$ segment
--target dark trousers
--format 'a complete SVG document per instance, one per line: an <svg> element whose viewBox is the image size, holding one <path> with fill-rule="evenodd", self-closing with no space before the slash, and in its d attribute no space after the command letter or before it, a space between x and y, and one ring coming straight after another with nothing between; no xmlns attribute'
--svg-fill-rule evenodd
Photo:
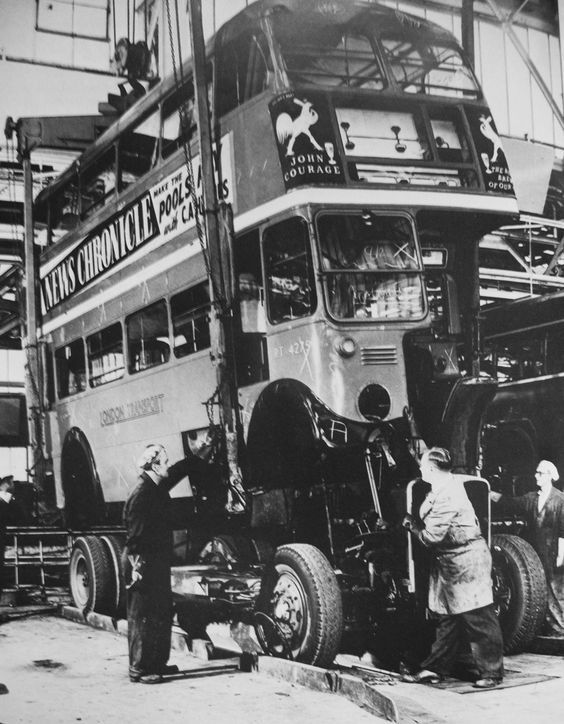
<svg viewBox="0 0 564 724"><path fill-rule="evenodd" d="M159 674L164 670L170 654L172 621L172 596L170 584L170 567L167 561L157 559L147 563L142 580L127 589L128 642L129 652L129 671L130 675L147 674ZM127 586L131 581L131 565L124 554L124 575Z"/></svg>
<svg viewBox="0 0 564 724"><path fill-rule="evenodd" d="M435 639L430 653L422 663L422 668L430 670L442 675L450 674L456 659L461 642L469 642L476 667L479 673L479 678L490 678L499 679L503 678L503 641L499 622L492 604L481 608L454 615L438 615L438 624L436 630Z"/></svg>
<svg viewBox="0 0 564 724"><path fill-rule="evenodd" d="M166 596L160 595L154 596L147 592L135 590L129 590L127 594L128 622L129 674L157 674L163 672L169 658L171 643L172 607Z"/></svg>

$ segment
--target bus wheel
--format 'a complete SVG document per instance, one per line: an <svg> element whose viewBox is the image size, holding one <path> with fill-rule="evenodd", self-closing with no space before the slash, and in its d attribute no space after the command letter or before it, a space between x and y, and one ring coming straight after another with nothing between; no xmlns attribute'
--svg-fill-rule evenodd
<svg viewBox="0 0 564 724"><path fill-rule="evenodd" d="M70 558L69 569L70 589L75 606L85 614L92 611L104 614L112 614L115 603L115 586L112 562L106 546L97 536L80 536L75 540Z"/></svg>
<svg viewBox="0 0 564 724"><path fill-rule="evenodd" d="M518 536L503 534L497 534L492 539L493 578L494 600L499 617L504 640L504 653L511 654L522 651L538 633L545 620L547 604L547 587L545 575L540 559L530 544Z"/></svg>
<svg viewBox="0 0 564 724"><path fill-rule="evenodd" d="M310 544L290 544L279 547L276 551L272 565L268 566L262 580L261 589L255 608L255 628L259 642L266 653L276 656L320 666L330 666L339 650L343 625L342 600L338 582L330 563L320 550Z"/></svg>
<svg viewBox="0 0 564 724"><path fill-rule="evenodd" d="M112 614L118 617L124 617L126 614L126 590L122 559L124 547L122 541L117 537L113 535L102 535L101 540L106 547L108 553L112 564L113 588L114 596L112 604Z"/></svg>

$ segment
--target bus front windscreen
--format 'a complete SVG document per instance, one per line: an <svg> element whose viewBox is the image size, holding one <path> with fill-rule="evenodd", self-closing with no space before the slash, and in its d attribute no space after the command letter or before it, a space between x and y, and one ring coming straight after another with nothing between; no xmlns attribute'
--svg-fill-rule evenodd
<svg viewBox="0 0 564 724"><path fill-rule="evenodd" d="M361 213L326 213L319 216L317 222L320 245L321 270L323 275L327 309L332 317L338 320L367 320L406 321L423 318L424 310L422 271L411 223L405 216L376 214L366 210Z"/></svg>
<svg viewBox="0 0 564 724"><path fill-rule="evenodd" d="M275 35L280 46L290 81L296 85L311 85L381 91L389 88L391 81L400 92L478 99L482 93L471 69L459 51L454 38L440 28L418 27L408 22L398 22L395 28L383 27L380 19L369 11L354 13L348 21L341 23L325 20L318 15L315 22L296 25L290 13L281 13L274 17Z"/></svg>
<svg viewBox="0 0 564 724"><path fill-rule="evenodd" d="M402 91L409 93L415 93L461 97L479 98L479 87L471 70L462 57L457 48L443 43L431 41L426 42L422 36L396 34L384 36L380 40L384 55L396 82Z"/></svg>

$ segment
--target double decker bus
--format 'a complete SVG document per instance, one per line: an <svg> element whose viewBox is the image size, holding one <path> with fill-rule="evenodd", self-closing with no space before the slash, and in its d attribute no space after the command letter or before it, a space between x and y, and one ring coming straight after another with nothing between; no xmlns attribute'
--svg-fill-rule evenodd
<svg viewBox="0 0 564 724"><path fill-rule="evenodd" d="M207 74L218 198L233 209L234 237L227 254L234 299L226 312L232 323L240 434L238 451L244 492L242 510L229 506L224 444L202 474L175 488L175 525L188 532L173 573L175 591L184 595L186 622L226 618L253 621L265 650L317 665L331 663L344 633L358 632L367 644L393 613L412 612L416 582L401 521L408 507L408 483L417 476L417 453L423 443L449 446L458 469L469 476L478 469L479 422L496 384L478 374L479 239L518 214L512 184L496 127L477 80L452 35L436 25L377 4L340 0L329 3L266 0L253 4L226 23L207 44ZM201 168L191 60L177 74L159 83L122 116L65 173L36 199L35 218L44 224L46 244L40 258L41 340L48 381L46 423L58 499L70 528L85 530L119 521L124 500L136 482L135 459L148 442L164 443L171 459L203 453L217 437L217 381L210 353L210 313L217 299L210 288L207 249L197 221L202 219ZM81 608L111 609L116 598L108 549L118 547L115 537L88 535L77 541L70 566L72 596ZM478 505L486 534L489 522L486 485L481 484ZM506 645L532 635L532 631L511 631Z"/></svg>

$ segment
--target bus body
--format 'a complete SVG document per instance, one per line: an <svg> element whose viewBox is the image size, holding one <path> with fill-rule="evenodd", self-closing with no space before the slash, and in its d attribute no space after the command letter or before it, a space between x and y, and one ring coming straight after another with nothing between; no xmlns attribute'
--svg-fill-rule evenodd
<svg viewBox="0 0 564 724"><path fill-rule="evenodd" d="M313 663L332 661L343 629L373 631L385 613L402 607L413 589L400 522L406 510L406 486L417 474L416 453L421 442L450 446L458 468L468 474L477 470L480 419L496 383L477 375L478 240L517 214L512 184L494 123L475 78L451 34L433 24L377 5L352 2L314 3L256 2L223 26L207 46L217 197L232 207L235 233L229 260L234 288L233 318L236 375L242 430L240 453L247 507L239 516L225 511L222 486L209 493L200 479L182 483L174 490L177 527L189 529L187 563L196 565L194 577L176 581L185 594L254 610L263 647ZM41 332L48 385L48 442L60 504L71 527L84 528L119 520L122 504L136 482L135 459L147 443L163 442L171 459L202 452L217 421L216 378L210 354L210 293L205 245L196 223L203 208L191 63L179 73L158 85L124 114L36 201L35 218L44 223L46 246L41 255ZM253 569L241 600L233 593L232 566L240 562ZM273 551L278 578L263 573ZM211 564L217 573L214 585L208 567L205 586L199 567ZM314 594L302 583L312 575Z"/></svg>
<svg viewBox="0 0 564 724"><path fill-rule="evenodd" d="M564 329L564 294L558 292L521 300L483 311L484 330L483 368L499 380L498 390L486 412L484 434L484 469L491 476L497 476L504 491L514 495L521 495L530 490L538 460L544 458L552 461L562 471L564 464L561 421Z"/></svg>

